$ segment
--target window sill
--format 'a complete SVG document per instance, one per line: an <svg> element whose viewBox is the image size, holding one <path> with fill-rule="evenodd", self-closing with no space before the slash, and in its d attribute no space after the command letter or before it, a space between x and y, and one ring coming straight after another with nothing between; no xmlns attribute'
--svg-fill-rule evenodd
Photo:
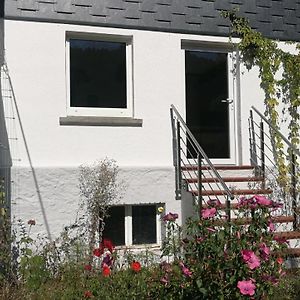
<svg viewBox="0 0 300 300"><path fill-rule="evenodd" d="M115 249L118 250L145 250L145 249L154 251L159 250L161 250L161 245L159 244L134 244L125 246L127 245L116 246Z"/></svg>
<svg viewBox="0 0 300 300"><path fill-rule="evenodd" d="M59 123L60 125L69 126L102 126L127 127L142 127L143 121L142 119L137 119L129 117L109 117L87 116L67 116L65 117L60 117L59 119Z"/></svg>

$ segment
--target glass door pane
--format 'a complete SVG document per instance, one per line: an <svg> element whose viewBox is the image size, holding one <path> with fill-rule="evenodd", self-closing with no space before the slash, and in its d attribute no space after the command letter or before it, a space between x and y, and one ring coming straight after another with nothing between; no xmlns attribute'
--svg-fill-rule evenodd
<svg viewBox="0 0 300 300"><path fill-rule="evenodd" d="M210 158L230 158L229 118L228 105L226 101L228 98L228 72L227 53L212 52L193 50L185 50L185 68L186 90L186 119L187 125L190 129L199 143ZM189 144L188 147L188 157L194 157L195 153Z"/></svg>

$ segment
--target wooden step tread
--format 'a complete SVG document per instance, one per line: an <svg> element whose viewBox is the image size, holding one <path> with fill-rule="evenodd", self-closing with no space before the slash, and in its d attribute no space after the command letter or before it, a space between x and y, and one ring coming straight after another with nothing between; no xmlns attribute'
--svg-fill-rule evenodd
<svg viewBox="0 0 300 300"><path fill-rule="evenodd" d="M275 233L275 237L284 238L288 240L293 239L300 239L300 230L296 231L291 231L281 232L277 232Z"/></svg>
<svg viewBox="0 0 300 300"><path fill-rule="evenodd" d="M270 189L235 189L237 190L233 190L230 192L234 195L248 195L267 194L272 194L273 191ZM225 190L202 190L202 196L215 196L226 195L226 194ZM195 196L199 195L198 194L198 190L192 190L191 193Z"/></svg>
<svg viewBox="0 0 300 300"><path fill-rule="evenodd" d="M289 257L300 257L300 248L286 248L279 252L275 252L276 255L285 255Z"/></svg>
<svg viewBox="0 0 300 300"><path fill-rule="evenodd" d="M294 217L292 216L277 216L272 218L272 222L277 224L280 223L291 223L294 221ZM252 223L252 218L231 218L231 222L238 225L248 225ZM214 225L219 226L227 222L228 221L221 219L223 220L216 220L214 223L213 221Z"/></svg>
<svg viewBox="0 0 300 300"><path fill-rule="evenodd" d="M259 182L263 181L264 177L257 177L254 176L250 177L222 177L223 181L226 182ZM216 183L220 181L218 180L220 179L211 177L209 178L202 178L202 183ZM198 182L198 178L189 178L185 180L189 183L196 183Z"/></svg>
<svg viewBox="0 0 300 300"><path fill-rule="evenodd" d="M214 165L215 169L218 170L253 170L254 168L254 166L248 165L243 165L239 166L235 165ZM196 165L186 165L181 167L183 171L192 170L198 170L198 166ZM207 165L201 167L201 170L206 170L211 168Z"/></svg>
<svg viewBox="0 0 300 300"><path fill-rule="evenodd" d="M239 208L239 204L236 202L234 202L230 201L230 206L231 210L238 210ZM226 207L226 203L222 203L217 207L221 210L222 210L226 209L227 205ZM212 207L208 205L203 203L202 208L207 208ZM247 209L251 210L248 208L243 208L247 210Z"/></svg>

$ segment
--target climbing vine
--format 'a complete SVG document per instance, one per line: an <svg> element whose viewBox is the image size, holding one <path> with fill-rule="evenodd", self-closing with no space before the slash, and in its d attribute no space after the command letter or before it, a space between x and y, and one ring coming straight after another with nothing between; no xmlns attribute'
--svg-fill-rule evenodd
<svg viewBox="0 0 300 300"><path fill-rule="evenodd" d="M282 113L288 121L288 138L293 146L298 149L300 141L300 127L299 123L300 119L299 111L300 103L300 45L295 43L295 53L286 52L280 48L277 42L265 37L259 32L251 28L247 19L237 15L237 10L232 11L227 11L222 13L224 17L230 20L231 26L231 36L236 36L241 39L237 45L243 62L248 70L252 69L255 65L259 68L260 85L264 92L265 114L274 128L279 129ZM279 172L279 176L278 181L284 186L287 182L287 174L288 170L291 166L285 162L284 149L284 145L280 136L272 129L270 133L273 141L273 146L277 157L275 157ZM281 111L280 102L284 104L285 109ZM291 148L288 153L291 154Z"/></svg>

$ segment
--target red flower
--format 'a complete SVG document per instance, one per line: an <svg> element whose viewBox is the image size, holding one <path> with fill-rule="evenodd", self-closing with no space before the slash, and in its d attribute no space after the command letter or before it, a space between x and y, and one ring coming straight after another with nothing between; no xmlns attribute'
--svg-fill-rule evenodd
<svg viewBox="0 0 300 300"><path fill-rule="evenodd" d="M108 277L110 275L111 271L109 267L107 266L103 266L102 270L102 274L104 277Z"/></svg>
<svg viewBox="0 0 300 300"><path fill-rule="evenodd" d="M112 253L114 249L114 246L111 240L107 239L102 239L104 240L100 243L99 248L94 249L93 254L95 256L100 257L104 252L106 250L110 251Z"/></svg>
<svg viewBox="0 0 300 300"><path fill-rule="evenodd" d="M178 214L174 213L174 214L170 212L168 214L163 217L163 221L174 221L178 218Z"/></svg>
<svg viewBox="0 0 300 300"><path fill-rule="evenodd" d="M277 263L279 264L283 264L284 261L282 257L278 257L276 260Z"/></svg>
<svg viewBox="0 0 300 300"><path fill-rule="evenodd" d="M93 250L93 255L97 257L98 257L102 256L100 255L104 253L100 251L102 250L99 248L97 248Z"/></svg>
<svg viewBox="0 0 300 300"><path fill-rule="evenodd" d="M139 262L133 261L131 264L131 269L135 272L139 272L141 269L141 264Z"/></svg>
<svg viewBox="0 0 300 300"><path fill-rule="evenodd" d="M109 250L112 253L114 249L114 246L111 240L107 239L103 239L103 240L100 245L100 249L102 249L103 253L105 249Z"/></svg>
<svg viewBox="0 0 300 300"><path fill-rule="evenodd" d="M30 219L29 221L28 219L28 223L27 221L28 225L32 225L30 226L35 225L36 225L36 221L34 219Z"/></svg>
<svg viewBox="0 0 300 300"><path fill-rule="evenodd" d="M92 269L92 266L88 264L84 266L84 270L89 271L93 270Z"/></svg>
<svg viewBox="0 0 300 300"><path fill-rule="evenodd" d="M88 290L84 292L84 297L87 298L91 298L93 295L91 291Z"/></svg>

